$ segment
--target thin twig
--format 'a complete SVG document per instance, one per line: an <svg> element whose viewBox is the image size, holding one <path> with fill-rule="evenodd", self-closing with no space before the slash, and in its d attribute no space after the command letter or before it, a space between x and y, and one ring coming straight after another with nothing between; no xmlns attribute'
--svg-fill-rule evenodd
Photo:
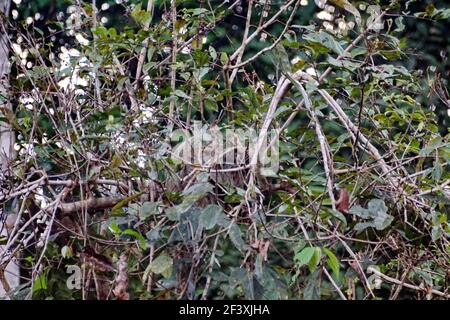
<svg viewBox="0 0 450 320"><path fill-rule="evenodd" d="M388 276L382 273L375 268L371 267L369 267L367 272L371 272L389 282L399 285L401 285L407 288L422 292L429 293L429 292L435 295L449 299L450 295L434 289L428 290L424 288L422 288L418 286L407 283L401 282L403 281Z"/></svg>

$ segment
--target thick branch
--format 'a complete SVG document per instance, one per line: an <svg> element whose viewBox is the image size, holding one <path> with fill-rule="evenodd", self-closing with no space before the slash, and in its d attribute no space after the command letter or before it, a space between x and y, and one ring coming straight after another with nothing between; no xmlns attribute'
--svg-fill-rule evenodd
<svg viewBox="0 0 450 320"><path fill-rule="evenodd" d="M113 207L125 198L121 197L104 197L102 198L89 198L85 200L69 203L62 203L58 206L63 214L68 214L78 212L84 209L88 210L91 209L107 209Z"/></svg>

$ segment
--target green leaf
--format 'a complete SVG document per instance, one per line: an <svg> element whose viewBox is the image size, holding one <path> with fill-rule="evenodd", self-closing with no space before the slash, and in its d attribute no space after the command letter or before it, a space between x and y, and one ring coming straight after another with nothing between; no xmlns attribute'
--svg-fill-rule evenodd
<svg viewBox="0 0 450 320"><path fill-rule="evenodd" d="M139 242L141 249L145 250L147 249L147 245L146 238L139 232L135 230L131 229L127 229L123 231L122 234L127 235L133 236L135 238L139 240Z"/></svg>
<svg viewBox="0 0 450 320"><path fill-rule="evenodd" d="M209 53L212 59L215 60L217 59L217 53L214 47L210 46L209 49Z"/></svg>
<svg viewBox="0 0 450 320"><path fill-rule="evenodd" d="M329 210L330 214L337 219L342 222L344 226L347 226L347 222L346 218L340 211L336 210Z"/></svg>
<svg viewBox="0 0 450 320"><path fill-rule="evenodd" d="M213 228L217 223L219 217L223 212L222 213L222 208L217 205L213 204L211 204L204 208L201 213L199 218L199 222L203 225L206 230L209 230Z"/></svg>
<svg viewBox="0 0 450 320"><path fill-rule="evenodd" d="M188 12L192 12L192 15L195 16L203 14L207 12L208 12L208 10L204 8L196 8L194 9L188 10Z"/></svg>
<svg viewBox="0 0 450 320"><path fill-rule="evenodd" d="M372 227L378 230L383 230L389 226L395 218L387 213L388 209L383 200L379 199L373 199L369 201L368 208L366 209L358 205L352 207L349 212L354 215L368 220L369 221L357 223L354 228L356 231L360 232L367 228Z"/></svg>
<svg viewBox="0 0 450 320"><path fill-rule="evenodd" d="M166 278L170 277L172 271L173 263L173 259L165 253L160 254L155 260L153 260L149 267L150 271L156 274L161 274Z"/></svg>
<svg viewBox="0 0 450 320"><path fill-rule="evenodd" d="M440 225L436 225L438 226L433 226L432 231L432 241L436 241L442 237L443 233L442 229Z"/></svg>
<svg viewBox="0 0 450 320"><path fill-rule="evenodd" d="M223 52L221 52L220 56L220 60L223 65L227 65L225 64L227 63L229 59L227 53Z"/></svg>
<svg viewBox="0 0 450 320"><path fill-rule="evenodd" d="M298 262L297 263L297 267L299 268L304 265L307 265L310 261L313 256L315 251L313 247L306 247L294 256L294 261Z"/></svg>
<svg viewBox="0 0 450 320"><path fill-rule="evenodd" d="M113 234L120 235L122 231L118 225L117 221L116 220L112 220L110 224L108 228L109 228L109 229Z"/></svg>
<svg viewBox="0 0 450 320"><path fill-rule="evenodd" d="M284 72L289 72L291 68L291 65L287 51L281 43L278 43L273 50L273 52L275 60L275 64L278 68L280 70Z"/></svg>
<svg viewBox="0 0 450 320"><path fill-rule="evenodd" d="M327 262L328 267L332 270L336 278L339 278L340 266L338 258L335 256L333 252L326 248L323 248L323 250L327 256L328 257Z"/></svg>
<svg viewBox="0 0 450 320"><path fill-rule="evenodd" d="M154 202L149 202L147 201L143 203L139 210L139 212L138 214L140 219L143 220L144 220L150 216L159 214L158 207L158 203Z"/></svg>
<svg viewBox="0 0 450 320"><path fill-rule="evenodd" d="M403 32L405 28L404 19L403 17L399 17L395 19L395 23L397 27L394 31L397 32Z"/></svg>
<svg viewBox="0 0 450 320"><path fill-rule="evenodd" d="M348 0L330 0L331 3L336 5L336 6L340 7L349 12L353 14L355 18L356 23L359 25L361 24L361 16L357 8L351 4Z"/></svg>
<svg viewBox="0 0 450 320"><path fill-rule="evenodd" d="M131 17L139 24L143 26L150 23L152 18L152 16L151 12L147 12L146 10L142 10L141 7L141 3L138 3L135 7L131 12Z"/></svg>
<svg viewBox="0 0 450 320"><path fill-rule="evenodd" d="M434 162L434 166L433 169L431 173L431 177L437 182L435 183L439 183L440 180L443 172L442 167L438 159Z"/></svg>
<svg viewBox="0 0 450 320"><path fill-rule="evenodd" d="M321 248L318 247L314 247L313 250L313 254L311 258L308 263L308 267L311 273L315 270L321 259L322 251L321 253Z"/></svg>
<svg viewBox="0 0 450 320"><path fill-rule="evenodd" d="M214 189L213 185L212 185L209 183L196 183L198 184L194 184L184 191L183 191L182 195L187 196L203 196L210 192L212 192Z"/></svg>
<svg viewBox="0 0 450 320"><path fill-rule="evenodd" d="M347 60L338 60L330 56L328 58L328 62L332 65L337 67L346 69L352 71L354 71L360 68L361 64L359 63L352 62Z"/></svg>
<svg viewBox="0 0 450 320"><path fill-rule="evenodd" d="M116 215L121 215L123 212L122 207L126 206L128 203L129 202L139 197L144 192L138 192L138 193L131 195L120 201L111 209L111 213L113 216Z"/></svg>
<svg viewBox="0 0 450 320"><path fill-rule="evenodd" d="M181 214L187 211L193 206L193 202L191 201L184 201L179 205L177 205L166 209L165 212L166 215L170 221L178 221L180 218Z"/></svg>
<svg viewBox="0 0 450 320"><path fill-rule="evenodd" d="M41 290L46 290L47 288L47 279L45 274L40 274L35 280L33 286L32 292L34 293Z"/></svg>
<svg viewBox="0 0 450 320"><path fill-rule="evenodd" d="M427 145L427 146L422 149L419 154L421 156L427 156L434 151L448 145L448 143L444 143L441 137L439 137L432 139Z"/></svg>
<svg viewBox="0 0 450 320"><path fill-rule="evenodd" d="M304 279L306 280L306 285L303 291L303 299L306 300L319 300L321 297L321 281L320 270L317 270Z"/></svg>
<svg viewBox="0 0 450 320"><path fill-rule="evenodd" d="M322 31L318 33L314 32L309 33L303 36L303 39L309 42L317 43L318 44L322 46L331 50L340 55L344 52L344 50L341 45L337 42L333 36L325 32Z"/></svg>
<svg viewBox="0 0 450 320"><path fill-rule="evenodd" d="M246 245L242 238L242 233L238 225L234 224L230 227L229 233L229 237L231 241L238 250L242 252L246 249Z"/></svg>
<svg viewBox="0 0 450 320"><path fill-rule="evenodd" d="M214 112L217 112L218 110L218 105L216 101L212 99L206 99L204 102L206 110Z"/></svg>
<svg viewBox="0 0 450 320"><path fill-rule="evenodd" d="M176 90L175 91L175 95L181 98L189 100L192 98L184 92L178 89Z"/></svg>

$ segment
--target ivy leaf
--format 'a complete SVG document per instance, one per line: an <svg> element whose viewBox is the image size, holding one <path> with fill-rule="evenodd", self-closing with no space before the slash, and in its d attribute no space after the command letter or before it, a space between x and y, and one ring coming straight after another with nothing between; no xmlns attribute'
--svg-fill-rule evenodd
<svg viewBox="0 0 450 320"><path fill-rule="evenodd" d="M383 230L389 226L395 218L387 213L388 209L383 200L379 199L372 199L369 203L367 209L361 207L357 205L352 207L350 210L350 213L364 219L369 220L366 222L361 222L356 224L354 228L356 231L360 232L370 227L376 228L378 230Z"/></svg>
<svg viewBox="0 0 450 320"><path fill-rule="evenodd" d="M306 278L306 285L303 291L303 299L306 300L320 300L321 298L321 283L320 270L317 270L314 272Z"/></svg>
<svg viewBox="0 0 450 320"><path fill-rule="evenodd" d="M141 220L145 220L147 218L152 215L155 215L159 213L158 208L158 203L146 201L146 202L143 203L139 210L139 214L138 212L139 217Z"/></svg>
<svg viewBox="0 0 450 320"><path fill-rule="evenodd" d="M173 259L171 257L164 253L160 254L155 260L153 260L149 267L150 271L156 274L161 274L166 278L170 277L172 270L173 263Z"/></svg>
<svg viewBox="0 0 450 320"><path fill-rule="evenodd" d="M182 193L183 196L188 196L201 197L214 190L213 186L209 183L198 183L191 186Z"/></svg>
<svg viewBox="0 0 450 320"><path fill-rule="evenodd" d="M438 226L433 226L432 231L432 241L436 241L441 238L443 234L442 229L440 225L436 225Z"/></svg>
<svg viewBox="0 0 450 320"><path fill-rule="evenodd" d="M246 245L242 238L242 233L239 227L235 224L234 224L230 227L229 236L231 241L238 250L242 252L246 249Z"/></svg>
<svg viewBox="0 0 450 320"><path fill-rule="evenodd" d="M165 210L165 214L171 221L175 221L179 220L181 214L188 211L194 204L198 200L202 198L208 194L208 193L213 191L214 187L209 183L202 182L200 183L194 184L184 191L182 194L184 198L181 204L171 207Z"/></svg>
<svg viewBox="0 0 450 320"><path fill-rule="evenodd" d="M219 217L222 213L222 208L217 205L212 204L210 205L209 205L205 208L202 211L199 218L199 222L203 225L206 230L209 230L213 228L217 223Z"/></svg>

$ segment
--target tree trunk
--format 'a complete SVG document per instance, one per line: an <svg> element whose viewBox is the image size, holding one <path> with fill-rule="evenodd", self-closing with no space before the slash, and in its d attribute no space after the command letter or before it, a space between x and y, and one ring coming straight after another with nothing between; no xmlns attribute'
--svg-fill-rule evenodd
<svg viewBox="0 0 450 320"><path fill-rule="evenodd" d="M0 107L10 110L12 113L12 107L9 101L8 93L9 87L9 78L10 68L9 57L8 34L2 31L7 29L7 27L3 17L8 17L10 5L10 0L0 0L0 22L3 26L0 30ZM1 164L0 180L7 178L10 174L10 163L15 157L14 145L15 141L15 134L11 126L7 123L0 120L0 166ZM5 288L0 280L0 298L5 296L7 289L12 290L19 285L19 268L15 260L12 260L6 267L4 271L5 280L9 288ZM0 223L1 237L7 236L7 231L4 224L6 218L3 214ZM3 247L0 245L0 258L3 252ZM3 213L3 207L0 211L0 213ZM0 116L4 116L0 112Z"/></svg>

